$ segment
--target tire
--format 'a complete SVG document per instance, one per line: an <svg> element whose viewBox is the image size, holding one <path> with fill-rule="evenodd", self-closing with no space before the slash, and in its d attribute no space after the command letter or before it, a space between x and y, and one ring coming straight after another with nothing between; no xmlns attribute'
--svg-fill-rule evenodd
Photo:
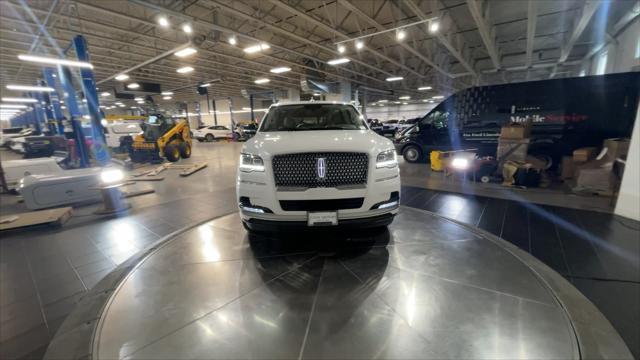
<svg viewBox="0 0 640 360"><path fill-rule="evenodd" d="M198 138L197 140L198 142L202 142L205 140L201 139Z"/></svg>
<svg viewBox="0 0 640 360"><path fill-rule="evenodd" d="M207 142L211 142L215 140L215 137L211 134L206 134L205 139Z"/></svg>
<svg viewBox="0 0 640 360"><path fill-rule="evenodd" d="M180 154L181 157L185 159L190 157L191 155L191 147L188 143L184 142L180 142L178 146Z"/></svg>
<svg viewBox="0 0 640 360"><path fill-rule="evenodd" d="M165 145L164 152L164 154L166 159L171 162L177 162L180 158L180 151L177 145L172 143Z"/></svg>
<svg viewBox="0 0 640 360"><path fill-rule="evenodd" d="M407 145L403 150L402 154L405 160L410 163L416 163L421 161L422 157L422 152L420 148L418 146L414 145Z"/></svg>

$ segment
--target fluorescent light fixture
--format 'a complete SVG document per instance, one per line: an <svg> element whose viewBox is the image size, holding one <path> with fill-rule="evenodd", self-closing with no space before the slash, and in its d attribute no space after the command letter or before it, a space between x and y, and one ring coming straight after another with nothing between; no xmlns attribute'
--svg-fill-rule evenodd
<svg viewBox="0 0 640 360"><path fill-rule="evenodd" d="M406 37L406 32L402 29L401 29L396 32L396 39L399 41L401 41L405 39Z"/></svg>
<svg viewBox="0 0 640 360"><path fill-rule="evenodd" d="M357 40L355 43L355 45L356 49L360 50L361 49L364 47L364 43L361 40Z"/></svg>
<svg viewBox="0 0 640 360"><path fill-rule="evenodd" d="M93 65L91 63L64 59L49 57L31 55L21 54L17 57L23 61L33 62L47 64L52 64L71 67L77 67L93 69Z"/></svg>
<svg viewBox="0 0 640 360"><path fill-rule="evenodd" d="M382 99L377 101L380 103L386 103L390 100L384 99Z"/></svg>
<svg viewBox="0 0 640 360"><path fill-rule="evenodd" d="M412 98L409 96L400 96L399 99L402 100L408 100Z"/></svg>
<svg viewBox="0 0 640 360"><path fill-rule="evenodd" d="M406 102L402 102L402 105L408 105L408 103Z"/></svg>
<svg viewBox="0 0 640 360"><path fill-rule="evenodd" d="M66 109L66 106L61 106L61 109Z"/></svg>
<svg viewBox="0 0 640 360"><path fill-rule="evenodd" d="M87 99L82 99L83 104L84 103L87 103Z"/></svg>
<svg viewBox="0 0 640 360"><path fill-rule="evenodd" d="M4 97L3 96L2 101L11 102L33 103L36 103L37 101L36 99L30 98L22 98L8 97Z"/></svg>
<svg viewBox="0 0 640 360"><path fill-rule="evenodd" d="M167 18L163 16L162 16L158 18L158 24L163 27L169 27L170 24Z"/></svg>
<svg viewBox="0 0 640 360"><path fill-rule="evenodd" d="M344 45L340 44L341 45L338 45L337 49L340 54L342 54L346 52L346 47Z"/></svg>
<svg viewBox="0 0 640 360"><path fill-rule="evenodd" d="M387 83L388 82L391 82L403 80L403 77L397 76L395 77L390 77L386 78Z"/></svg>
<svg viewBox="0 0 640 360"><path fill-rule="evenodd" d="M166 100L170 100L173 98L170 96L163 96L163 98L161 99Z"/></svg>
<svg viewBox="0 0 640 360"><path fill-rule="evenodd" d="M144 104L146 102L142 101L136 101L136 103L140 104Z"/></svg>
<svg viewBox="0 0 640 360"><path fill-rule="evenodd" d="M445 97L441 95L436 95L438 96L434 96L431 98L436 99L442 99Z"/></svg>
<svg viewBox="0 0 640 360"><path fill-rule="evenodd" d="M170 91L164 91L166 92L162 92L161 95L173 95L174 93Z"/></svg>
<svg viewBox="0 0 640 360"><path fill-rule="evenodd" d="M131 83L127 85L127 88L132 89L137 89L141 86L139 84L134 82L135 83Z"/></svg>
<svg viewBox="0 0 640 360"><path fill-rule="evenodd" d="M194 68L189 66L185 66L177 69L176 72L184 74L185 73L189 73L193 71L194 69Z"/></svg>
<svg viewBox="0 0 640 360"><path fill-rule="evenodd" d="M242 107L242 110L249 111L252 109L248 107Z"/></svg>
<svg viewBox="0 0 640 360"><path fill-rule="evenodd" d="M427 102L431 100L428 99L427 99L420 100L423 102Z"/></svg>
<svg viewBox="0 0 640 360"><path fill-rule="evenodd" d="M112 95L108 92L103 92L100 94L102 97L106 97Z"/></svg>
<svg viewBox="0 0 640 360"><path fill-rule="evenodd" d="M243 50L244 52L250 54L258 52L264 50L268 49L271 47L269 45L265 43L260 43L262 44L255 45L248 47Z"/></svg>
<svg viewBox="0 0 640 360"><path fill-rule="evenodd" d="M350 62L350 59L346 58L337 58L339 59L334 59L330 60L327 62L328 64L333 66Z"/></svg>
<svg viewBox="0 0 640 360"><path fill-rule="evenodd" d="M286 72L291 71L291 68L287 67L276 67L271 69L270 72L275 73L277 74Z"/></svg>
<svg viewBox="0 0 640 360"><path fill-rule="evenodd" d="M432 90L432 87L430 86L424 86L420 87L416 90L423 91L428 90Z"/></svg>
<svg viewBox="0 0 640 360"><path fill-rule="evenodd" d="M92 118L88 115L83 115L82 118L88 120Z"/></svg>
<svg viewBox="0 0 640 360"><path fill-rule="evenodd" d="M229 36L228 43L232 45L236 45L237 44L237 40L235 36L231 36L230 38Z"/></svg>
<svg viewBox="0 0 640 360"><path fill-rule="evenodd" d="M135 106L131 106L130 109L137 109L137 107Z"/></svg>
<svg viewBox="0 0 640 360"><path fill-rule="evenodd" d="M123 104L119 104L121 105L118 105L118 107L125 107L127 106Z"/></svg>
<svg viewBox="0 0 640 360"><path fill-rule="evenodd" d="M130 78L129 77L127 74L120 74L116 76L115 75L115 80L122 81L124 81Z"/></svg>
<svg viewBox="0 0 640 360"><path fill-rule="evenodd" d="M140 97L135 97L134 100L137 101L144 101L144 98Z"/></svg>
<svg viewBox="0 0 640 360"><path fill-rule="evenodd" d="M115 102L116 105L120 105L124 103L117 101L119 102Z"/></svg>
<svg viewBox="0 0 640 360"><path fill-rule="evenodd" d="M207 87L211 86L211 83L207 83L199 85L199 87Z"/></svg>
<svg viewBox="0 0 640 360"><path fill-rule="evenodd" d="M174 53L174 55L183 58L181 57L186 57L191 55L197 53L197 51L196 49L191 47L187 47Z"/></svg>
<svg viewBox="0 0 640 360"><path fill-rule="evenodd" d="M254 83L259 84L264 84L269 82L271 81L267 78L262 78L260 79L256 79L254 82Z"/></svg>
<svg viewBox="0 0 640 360"><path fill-rule="evenodd" d="M7 85L6 88L10 90L26 91L47 92L51 92L55 91L55 89L50 87L40 86L35 86L15 85Z"/></svg>
<svg viewBox="0 0 640 360"><path fill-rule="evenodd" d="M394 104L398 104L398 105L402 103L399 101L394 101Z"/></svg>
<svg viewBox="0 0 640 360"><path fill-rule="evenodd" d="M439 22L437 21L431 21L429 25L429 31L432 33L434 33L438 31L439 29Z"/></svg>
<svg viewBox="0 0 640 360"><path fill-rule="evenodd" d="M182 27L182 29L185 33L190 34L194 31L193 30L190 24L183 24Z"/></svg>

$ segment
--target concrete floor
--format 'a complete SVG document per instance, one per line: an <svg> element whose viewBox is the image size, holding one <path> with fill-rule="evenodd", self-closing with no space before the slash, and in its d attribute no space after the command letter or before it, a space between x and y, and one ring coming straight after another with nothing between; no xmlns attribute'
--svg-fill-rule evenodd
<svg viewBox="0 0 640 360"><path fill-rule="evenodd" d="M135 185L141 188L152 187L157 193L131 199L134 208L128 215L118 218L100 218L90 214L98 205L86 206L76 209L77 216L60 229L42 228L3 234L0 243L0 317L1 321L0 358L38 357L42 355L51 337L82 295L113 268L161 237L181 228L236 211L234 184L235 170L240 144L220 143L196 144L191 161L207 160L209 167L187 178L181 178L175 173L166 173L164 182ZM586 211L566 210L549 206L541 208L556 216L551 216L515 201L446 193L411 187L403 187L403 204L428 210L477 226L504 238L535 255L569 279L601 309L622 335L637 356L639 352L638 330L640 294L640 252L638 248L638 223L621 220L614 216ZM403 184L420 184L425 186L421 165L402 164ZM1 213L8 213L24 210L12 195L0 195ZM4 160L7 153L0 152Z"/></svg>

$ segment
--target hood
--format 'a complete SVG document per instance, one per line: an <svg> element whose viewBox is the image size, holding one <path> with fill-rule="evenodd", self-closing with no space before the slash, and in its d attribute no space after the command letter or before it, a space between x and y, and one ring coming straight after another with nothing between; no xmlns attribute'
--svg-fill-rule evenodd
<svg viewBox="0 0 640 360"><path fill-rule="evenodd" d="M292 153L315 152L363 152L375 155L383 151L394 149L393 143L387 139L370 130L313 130L311 131L269 132L259 132L250 140L245 143L243 147L243 152L255 154L269 158L274 155Z"/></svg>

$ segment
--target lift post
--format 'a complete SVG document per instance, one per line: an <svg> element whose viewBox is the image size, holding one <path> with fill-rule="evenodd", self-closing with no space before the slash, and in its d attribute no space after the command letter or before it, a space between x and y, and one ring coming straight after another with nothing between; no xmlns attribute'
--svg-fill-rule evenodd
<svg viewBox="0 0 640 360"><path fill-rule="evenodd" d="M82 114L77 104L76 93L72 83L72 76L70 70L66 67L58 66L58 75L63 93L66 93L66 103L69 111L70 119L69 119L73 133L80 163L79 166L83 168L89 167L89 156L85 138L79 118L83 115Z"/></svg>
<svg viewBox="0 0 640 360"><path fill-rule="evenodd" d="M107 164L110 160L110 155L107 146L103 127L101 122L102 118L99 107L98 96L93 71L87 68L81 68L80 72L82 80L81 84L83 93L86 100L91 123L93 137L92 148L96 161L101 165ZM73 43L77 58L81 61L90 63L90 56L85 38L81 35L74 36Z"/></svg>
<svg viewBox="0 0 640 360"><path fill-rule="evenodd" d="M52 112L57 125L57 131L59 135L64 135L64 127L63 120L64 116L61 107L60 103L59 88L55 79L54 69L50 68L44 68L43 71L44 78L47 85L55 90L49 94L49 100Z"/></svg>
<svg viewBox="0 0 640 360"><path fill-rule="evenodd" d="M30 98L34 98L38 101L32 105L32 115L31 119L33 124L35 125L35 129L38 134L42 134L42 127L41 125L43 121L41 108L42 106L41 101L38 96L33 96L34 94L30 92L29 91L28 95ZM36 95L38 95L37 92Z"/></svg>

